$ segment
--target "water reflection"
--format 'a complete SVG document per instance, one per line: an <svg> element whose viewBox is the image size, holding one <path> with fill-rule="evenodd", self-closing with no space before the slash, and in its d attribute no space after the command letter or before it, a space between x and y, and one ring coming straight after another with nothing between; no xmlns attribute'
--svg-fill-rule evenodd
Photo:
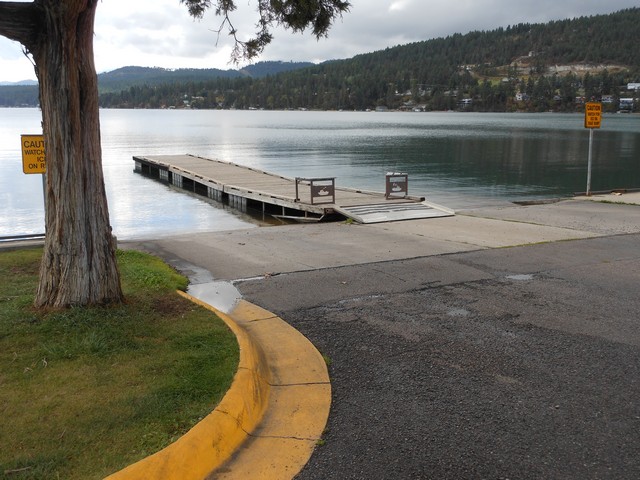
<svg viewBox="0 0 640 480"><path fill-rule="evenodd" d="M585 189L588 140L588 132L582 127L582 115L534 114L507 114L296 112L102 110L101 115L104 171L112 222L117 237L127 238L252 227L251 219L237 212L189 195L133 172L132 155L190 153L235 162L292 177L336 176L338 185L383 191L386 171L408 172L410 193L423 195L452 209L541 197L568 195ZM0 235L42 232L43 226L42 189L40 175L24 175L21 170L19 136L23 133L39 133L40 111L27 109L0 109ZM595 134L592 190L640 186L640 171L637 158L640 151L640 117L630 115L604 116L602 129Z"/></svg>

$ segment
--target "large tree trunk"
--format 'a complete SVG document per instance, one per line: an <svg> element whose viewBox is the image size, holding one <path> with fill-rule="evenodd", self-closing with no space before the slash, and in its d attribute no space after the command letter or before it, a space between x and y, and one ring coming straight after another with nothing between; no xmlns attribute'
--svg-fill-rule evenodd
<svg viewBox="0 0 640 480"><path fill-rule="evenodd" d="M62 307L119 302L123 299L110 224L102 170L97 84L93 55L93 28L97 0L37 0L31 3L0 2L0 14L3 4L17 8L21 5L31 7L33 25L37 25L28 38L14 38L22 42L33 56L39 83L46 151L47 168L45 224L46 236L38 289L35 302L36 307Z"/></svg>

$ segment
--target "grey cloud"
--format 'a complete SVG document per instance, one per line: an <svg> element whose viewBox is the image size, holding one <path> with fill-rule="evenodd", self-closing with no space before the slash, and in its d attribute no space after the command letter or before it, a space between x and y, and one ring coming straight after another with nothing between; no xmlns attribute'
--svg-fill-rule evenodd
<svg viewBox="0 0 640 480"><path fill-rule="evenodd" d="M275 39L259 60L316 61L345 58L397 45L476 30L488 30L524 22L532 23L604 13L637 6L637 0L520 0L404 0L352 0L352 9L330 29L328 38L317 41L310 33L293 35L280 29L275 29ZM99 3L96 20L96 62L101 71L133 64L139 65L182 66L230 68L228 54L232 41L224 32L219 38L214 31L219 28L221 19L209 12L202 21L194 21L179 0L110 0ZM238 9L233 16L234 25L244 40L254 32L256 19L255 0L238 0ZM0 78L22 55L18 44L0 38Z"/></svg>

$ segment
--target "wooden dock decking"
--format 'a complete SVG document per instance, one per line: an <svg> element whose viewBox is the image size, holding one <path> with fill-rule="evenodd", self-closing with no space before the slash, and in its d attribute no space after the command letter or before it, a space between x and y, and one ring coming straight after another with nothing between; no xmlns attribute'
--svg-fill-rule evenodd
<svg viewBox="0 0 640 480"><path fill-rule="evenodd" d="M335 187L334 199L319 204L317 195L313 199L309 179L298 180L298 186L295 178L290 178L233 163L191 155L154 155L150 156L134 156L135 171L155 177L174 185L231 205L244 211L249 207L279 217L291 218L303 221L320 220L327 216L339 214L361 223L369 223L416 218L424 218L453 215L453 211L425 202L423 197L388 197L383 193L339 187Z"/></svg>

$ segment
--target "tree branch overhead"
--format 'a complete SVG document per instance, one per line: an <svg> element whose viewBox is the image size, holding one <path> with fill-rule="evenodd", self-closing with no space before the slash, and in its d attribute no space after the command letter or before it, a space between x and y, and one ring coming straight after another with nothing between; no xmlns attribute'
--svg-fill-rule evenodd
<svg viewBox="0 0 640 480"><path fill-rule="evenodd" d="M35 48L41 38L42 30L42 14L39 7L36 2L27 3L23 2L0 2L0 35L21 43L30 51Z"/></svg>
<svg viewBox="0 0 640 480"><path fill-rule="evenodd" d="M303 32L310 28L316 38L327 36L329 30L335 19L348 11L351 5L349 1L341 0L257 0L257 6L258 20L256 24L257 30L252 38L241 40L231 20L230 14L236 9L236 0L179 0L186 5L190 14L195 18L202 18L207 9L214 8L216 15L222 17L223 21L220 28L217 32L219 34L226 24L229 35L233 37L235 45L231 56L234 62L244 59L249 60L258 56L273 39L271 31L274 26L282 26L294 32Z"/></svg>

